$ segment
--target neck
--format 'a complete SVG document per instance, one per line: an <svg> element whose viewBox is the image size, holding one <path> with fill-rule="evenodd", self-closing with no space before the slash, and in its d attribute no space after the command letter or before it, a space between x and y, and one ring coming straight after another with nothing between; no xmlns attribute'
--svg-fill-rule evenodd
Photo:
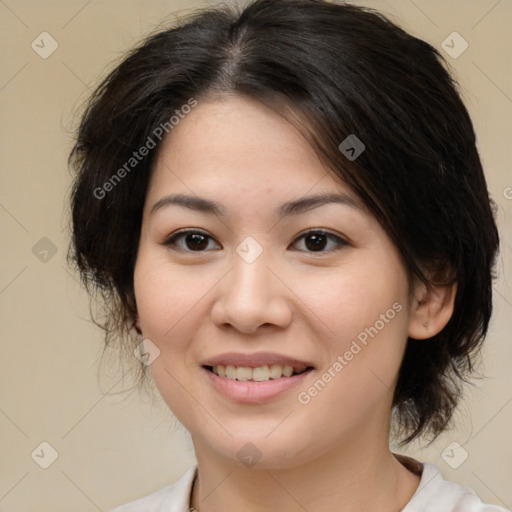
<svg viewBox="0 0 512 512"><path fill-rule="evenodd" d="M190 506L198 512L211 512L221 510L228 512L243 510L249 512L265 512L317 510L344 512L359 512L364 509L376 512L395 512L404 508L418 487L419 478L400 464L389 450L387 439L376 449L375 442L369 444L366 438L364 443L351 441L349 446L339 446L311 461L284 469L257 469L257 465L249 469L222 458L199 443L194 442L198 464L198 477L194 486Z"/></svg>

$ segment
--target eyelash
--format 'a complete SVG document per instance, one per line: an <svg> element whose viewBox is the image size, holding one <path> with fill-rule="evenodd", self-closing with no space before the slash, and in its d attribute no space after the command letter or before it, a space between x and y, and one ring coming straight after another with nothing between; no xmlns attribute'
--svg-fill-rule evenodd
<svg viewBox="0 0 512 512"><path fill-rule="evenodd" d="M295 245L301 240L305 240L308 235L319 235L327 237L330 240L335 242L336 246L337 247L326 250L316 251L302 251L312 254L328 254L337 250L344 246L348 245L348 242L340 236L323 229L310 229L298 235L292 243L291 245ZM187 235L194 234L199 234L204 236L211 240L215 240L209 234L203 231L195 229L189 229L187 230L179 231L173 234L162 244L171 248L171 249L183 252L196 253L203 253L208 251L207 249L203 250L194 251L190 249L177 247L177 241L184 240Z"/></svg>

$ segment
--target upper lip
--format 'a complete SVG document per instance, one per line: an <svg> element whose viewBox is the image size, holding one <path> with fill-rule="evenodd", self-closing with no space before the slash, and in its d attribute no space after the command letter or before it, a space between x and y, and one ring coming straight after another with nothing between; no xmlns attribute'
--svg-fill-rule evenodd
<svg viewBox="0 0 512 512"><path fill-rule="evenodd" d="M202 362L202 366L209 366L213 367L219 365L230 365L240 367L248 367L253 368L268 365L274 365L291 366L297 369L303 369L314 366L310 364L310 363L276 353L264 352L251 353L253 354L243 353L225 353L210 358Z"/></svg>

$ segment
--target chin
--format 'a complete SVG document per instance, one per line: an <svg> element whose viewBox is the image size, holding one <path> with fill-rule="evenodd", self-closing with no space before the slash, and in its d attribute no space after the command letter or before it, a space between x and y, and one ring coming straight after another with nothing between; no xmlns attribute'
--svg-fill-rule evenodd
<svg viewBox="0 0 512 512"><path fill-rule="evenodd" d="M208 443L211 449L228 464L252 471L265 470L276 470L287 469L305 463L313 457L311 450L304 451L303 442L286 434L286 441L277 436L272 440L273 434L257 434L253 436L246 434L242 437L231 438L227 437L220 442L220 440L209 440Z"/></svg>

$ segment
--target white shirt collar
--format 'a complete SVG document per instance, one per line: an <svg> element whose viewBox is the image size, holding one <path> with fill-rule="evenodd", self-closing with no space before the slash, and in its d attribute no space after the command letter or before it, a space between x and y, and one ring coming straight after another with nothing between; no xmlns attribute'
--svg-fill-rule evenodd
<svg viewBox="0 0 512 512"><path fill-rule="evenodd" d="M423 469L419 486L412 498L401 512L508 512L504 509L497 506L483 504L471 488L464 487L452 482L444 480L436 466L428 463L421 464L410 458ZM172 485L163 488L145 497L113 509L109 512L190 512L190 501L192 488L197 472L197 464L187 470L179 480Z"/></svg>

